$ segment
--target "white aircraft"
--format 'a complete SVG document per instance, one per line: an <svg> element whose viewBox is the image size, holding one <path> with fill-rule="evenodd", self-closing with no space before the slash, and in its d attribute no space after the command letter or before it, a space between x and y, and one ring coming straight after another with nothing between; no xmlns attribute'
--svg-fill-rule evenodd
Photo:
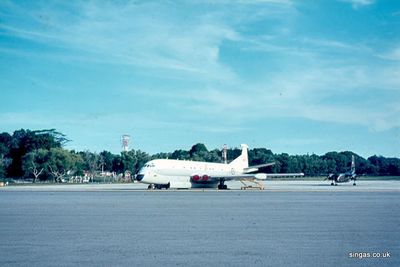
<svg viewBox="0 0 400 267"><path fill-rule="evenodd" d="M248 145L241 144L242 152L240 156L228 164L179 160L161 159L153 160L146 163L136 176L136 180L142 183L149 184L149 189L154 188L158 189L167 188L183 189L196 188L210 188L227 189L226 181L250 179L257 180L264 180L271 177L294 176L304 176L303 173L269 174L263 173L254 174L259 168L272 165L275 163L270 163L253 166L248 167Z"/></svg>

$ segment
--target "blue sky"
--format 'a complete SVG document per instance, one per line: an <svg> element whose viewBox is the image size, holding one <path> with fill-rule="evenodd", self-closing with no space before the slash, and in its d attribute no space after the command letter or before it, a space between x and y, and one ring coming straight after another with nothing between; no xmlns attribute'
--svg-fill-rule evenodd
<svg viewBox="0 0 400 267"><path fill-rule="evenodd" d="M366 157L374 154L400 157L400 1L372 0L304 1L279 0L185 1L15 1L2 0L0 6L0 131L12 131L22 128L36 129L55 128L73 140L66 146L70 149L97 151L108 150L116 153L121 150L120 135L131 134L131 147L151 153L188 149L197 142L205 143L210 150L226 144L232 148L246 142L251 147L266 147L277 153L303 154L350 150Z"/></svg>

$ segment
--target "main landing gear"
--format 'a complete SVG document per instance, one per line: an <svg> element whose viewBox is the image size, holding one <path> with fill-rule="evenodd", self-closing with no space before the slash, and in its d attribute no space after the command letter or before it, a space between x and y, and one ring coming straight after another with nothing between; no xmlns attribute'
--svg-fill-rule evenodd
<svg viewBox="0 0 400 267"><path fill-rule="evenodd" d="M219 183L218 188L220 190L227 190L228 188L227 189L227 185L224 184L225 180L223 179L221 179Z"/></svg>
<svg viewBox="0 0 400 267"><path fill-rule="evenodd" d="M170 183L166 184L149 184L148 188L146 189L151 190L152 190L159 189L157 190L165 189L169 189L170 187Z"/></svg>

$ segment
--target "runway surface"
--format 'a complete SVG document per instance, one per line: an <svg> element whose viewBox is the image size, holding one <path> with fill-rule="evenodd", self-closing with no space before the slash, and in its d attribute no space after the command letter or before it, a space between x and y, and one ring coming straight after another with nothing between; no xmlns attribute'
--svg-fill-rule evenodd
<svg viewBox="0 0 400 267"><path fill-rule="evenodd" d="M0 190L0 266L74 266L78 265L101 266L307 266L400 266L400 196L397 182L380 183L379 190L369 188L379 185L374 183L354 187L350 184L335 187L314 185L308 182L302 185L305 189L286 183L270 183L265 191L216 190L198 191L154 191L140 190L136 184L128 185L113 185L111 190L107 185L86 185L77 189L70 186L48 186L44 192L42 187L10 187Z"/></svg>
<svg viewBox="0 0 400 267"><path fill-rule="evenodd" d="M293 191L298 192L337 192L335 191L344 192L400 192L400 180L380 181L379 180L357 181L357 185L353 187L352 183L347 183L339 184L336 186L331 186L329 181L292 181L268 180L263 183L265 187L265 191L276 191L289 192ZM127 183L125 184L49 184L27 185L23 185L0 187L0 192L3 191L122 191L147 190L147 185L139 183ZM228 187L232 190L239 190L244 185L239 182L227 182ZM204 191L201 189L192 189L188 191ZM216 191L218 190L211 189L211 191ZM204 190L209 191L210 189Z"/></svg>

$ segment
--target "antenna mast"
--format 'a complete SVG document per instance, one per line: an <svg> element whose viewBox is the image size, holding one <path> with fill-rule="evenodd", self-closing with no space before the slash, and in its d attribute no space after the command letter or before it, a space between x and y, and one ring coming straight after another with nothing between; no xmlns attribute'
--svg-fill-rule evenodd
<svg viewBox="0 0 400 267"><path fill-rule="evenodd" d="M130 136L126 134L124 134L123 136L122 134L121 140L122 148L124 152L130 151L129 150L129 148Z"/></svg>
<svg viewBox="0 0 400 267"><path fill-rule="evenodd" d="M223 145L222 154L222 158L224 163L227 164L227 145L225 144Z"/></svg>

